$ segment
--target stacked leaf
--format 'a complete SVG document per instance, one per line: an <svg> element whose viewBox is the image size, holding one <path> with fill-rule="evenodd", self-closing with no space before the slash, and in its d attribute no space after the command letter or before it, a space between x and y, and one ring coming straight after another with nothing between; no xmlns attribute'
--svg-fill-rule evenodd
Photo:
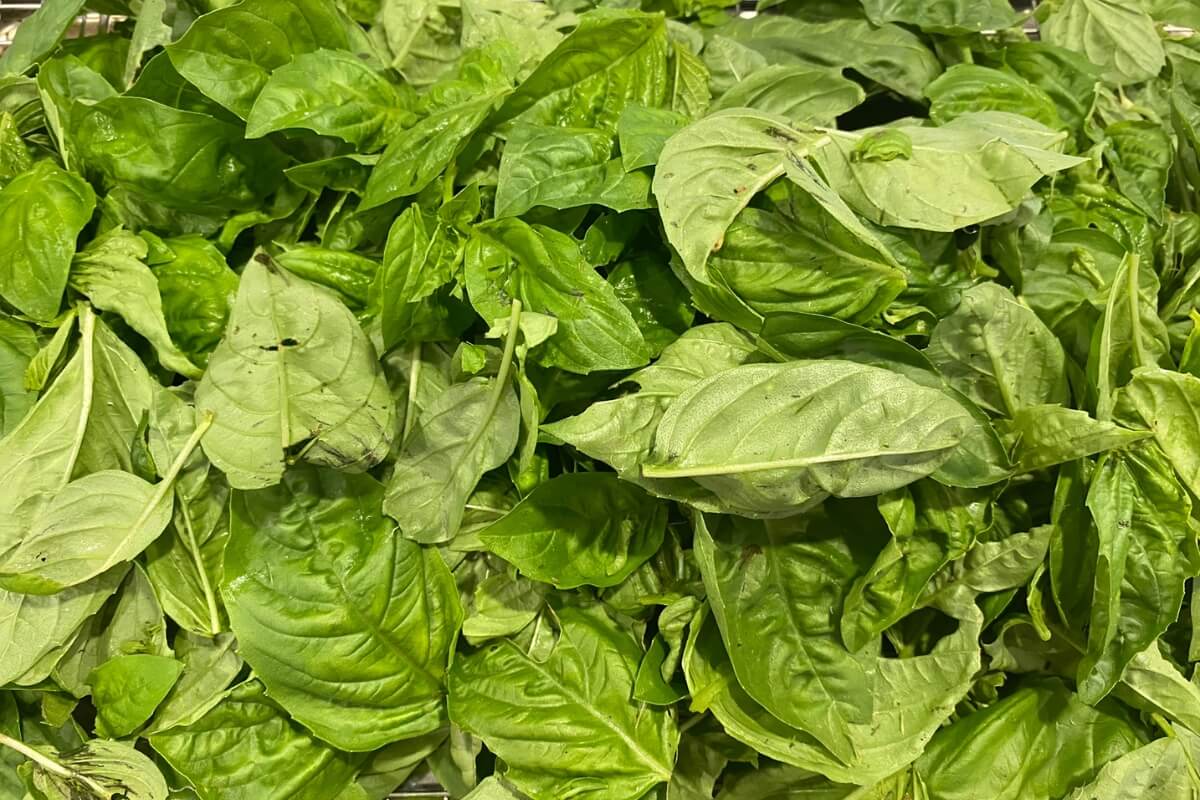
<svg viewBox="0 0 1200 800"><path fill-rule="evenodd" d="M1195 4L1165 0L1055 0L1039 6L1040 41L1001 0L761 3L766 14L740 19L720 1L460 0L47 0L0 60L0 796L17 800L381 800L416 772L431 772L451 796L485 800L759 800L784 797L1057 800L1199 798L1200 526L1200 38L1169 33L1166 25L1200 27ZM63 39L84 8L127 16L111 34Z"/></svg>

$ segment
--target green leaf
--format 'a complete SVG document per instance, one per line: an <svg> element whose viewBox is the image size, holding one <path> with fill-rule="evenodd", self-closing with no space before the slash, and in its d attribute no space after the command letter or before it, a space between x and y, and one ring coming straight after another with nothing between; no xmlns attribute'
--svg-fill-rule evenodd
<svg viewBox="0 0 1200 800"><path fill-rule="evenodd" d="M415 123L392 136L378 163L370 173L360 208L371 209L398 198L417 194L450 164L474 133L491 115L495 105L512 92L512 86L503 64L486 49L462 59L456 75L444 79L429 89L415 110L421 117Z"/></svg>
<svg viewBox="0 0 1200 800"><path fill-rule="evenodd" d="M833 125L838 117L861 104L866 95L858 84L834 71L803 66L777 65L757 69L726 91L712 106L712 110L739 108L751 108L786 119L794 123L808 123L818 125Z"/></svg>
<svg viewBox="0 0 1200 800"><path fill-rule="evenodd" d="M1036 405L1019 409L1005 427L1006 435L1014 447L1018 472L1031 472L1133 444L1153 434L1132 430L1094 419L1084 411L1056 406Z"/></svg>
<svg viewBox="0 0 1200 800"><path fill-rule="evenodd" d="M629 381L638 384L642 391L616 399L594 403L579 415L543 425L542 430L570 444L588 456L608 463L626 480L636 480L640 475L640 466L649 456L658 424L670 402L693 385L723 370L758 359L752 341L729 324L717 323L693 327L664 349L657 363L631 375Z"/></svg>
<svg viewBox="0 0 1200 800"><path fill-rule="evenodd" d="M259 138L273 131L300 128L322 135L337 137L368 152L379 149L388 139L404 112L404 105L396 88L370 65L350 52L322 49L298 55L271 74L247 115L247 138Z"/></svg>
<svg viewBox="0 0 1200 800"><path fill-rule="evenodd" d="M247 0L232 6L223 7L197 18L180 39L166 49L172 63L181 75L207 96L244 119L250 114L255 100L274 71L288 64L294 57L323 48L347 50L353 45L348 23L329 0L299 0L283 5L267 0Z"/></svg>
<svg viewBox="0 0 1200 800"><path fill-rule="evenodd" d="M129 570L116 595L106 608L88 620L78 631L66 651L54 666L52 673L54 681L77 697L86 697L91 691L90 676L93 670L111 659L126 655L143 654L170 656L163 610L147 577L141 568L135 565Z"/></svg>
<svg viewBox="0 0 1200 800"><path fill-rule="evenodd" d="M511 511L478 534L484 544L492 552L516 566L523 574L563 589L587 585L603 587L619 584L660 547L666 523L666 507L637 487L620 481L610 473L580 473L563 475L540 484Z"/></svg>
<svg viewBox="0 0 1200 800"><path fill-rule="evenodd" d="M250 680L232 689L227 697L196 721L188 725L152 735L149 740L152 747L196 792L202 800L226 800L231 797L257 798L261 800L335 800L348 784L363 761L363 756L339 752L311 736L279 710L266 696L261 682Z"/></svg>
<svg viewBox="0 0 1200 800"><path fill-rule="evenodd" d="M379 263L372 259L352 252L302 244L286 247L274 257L275 262L292 274L335 291L346 305L356 309L367 306L369 290L379 269Z"/></svg>
<svg viewBox="0 0 1200 800"><path fill-rule="evenodd" d="M655 108L664 104L668 44L664 19L660 15L613 9L598 9L581 17L578 26L546 57L497 112L494 122L501 123L514 119L531 124L595 128L612 132L623 109L632 103Z"/></svg>
<svg viewBox="0 0 1200 800"><path fill-rule="evenodd" d="M902 133L912 141L912 157L873 161L855 156L867 133L827 131L828 143L813 150L815 160L828 182L858 214L877 224L935 231L951 231L1006 214L1017 206L1040 178L1083 163L1079 158L1060 154L1068 134L1052 130L1026 117L998 111L982 111L960 116L940 127L897 126L886 130Z"/></svg>
<svg viewBox="0 0 1200 800"><path fill-rule="evenodd" d="M158 707L143 735L147 736L182 725L190 725L199 719L221 700L227 688L242 668L242 660L235 650L236 641L231 633L219 634L212 638L183 631L176 634L174 641L175 654L182 663L182 674Z"/></svg>
<svg viewBox="0 0 1200 800"><path fill-rule="evenodd" d="M1117 2L1113 0L1063 0L1041 24L1041 30L1046 42L1080 52L1103 69L1103 80L1118 86L1141 82L1155 77L1165 65L1164 49L1153 21L1140 5Z"/></svg>
<svg viewBox="0 0 1200 800"><path fill-rule="evenodd" d="M104 175L112 183L134 193L141 199L184 211L225 212L255 208L282 182L283 155L268 142L244 141L241 127L205 114L179 110L141 97L117 96L91 104L78 104L72 109L70 138L83 165Z"/></svg>
<svg viewBox="0 0 1200 800"><path fill-rule="evenodd" d="M120 229L115 229L94 240L74 257L70 277L70 286L85 295L99 308L119 314L129 326L146 338L154 347L160 361L164 366L190 378L200 378L201 372L172 341L164 314L159 286L154 274L144 262L149 248L142 238Z"/></svg>
<svg viewBox="0 0 1200 800"><path fill-rule="evenodd" d="M873 23L880 25L891 22L899 22L913 25L929 32L947 34L964 34L1003 29L1014 26L1022 19L1005 0L953 0L939 4L924 3L919 0L865 0L863 4L865 12Z"/></svg>
<svg viewBox="0 0 1200 800"><path fill-rule="evenodd" d="M560 209L589 205L600 205L620 212L649 207L650 176L640 171L628 172L620 159L611 158L612 136L597 129L568 128L519 124L514 126L508 137L501 161L495 203L495 217L519 216L538 206Z"/></svg>
<svg viewBox="0 0 1200 800"><path fill-rule="evenodd" d="M810 734L787 725L756 702L739 684L717 626L709 615L707 622L692 624L684 661L693 707L710 709L730 735L773 759L802 768L806 776L818 773L838 782L871 784L910 764L921 752L930 738L952 713L959 698L965 697L980 662L976 624L964 626L958 635L942 639L929 654L902 659L876 658L872 696L878 699L869 723L849 727L856 755L850 765L841 762ZM746 797L759 800L759 794Z"/></svg>
<svg viewBox="0 0 1200 800"><path fill-rule="evenodd" d="M0 683L34 684L47 677L62 653L61 649L85 620L97 611L117 589L127 569L123 564L90 581L52 595L29 595L0 589L0 668Z"/></svg>
<svg viewBox="0 0 1200 800"><path fill-rule="evenodd" d="M1086 499L1098 532L1098 549L1087 648L1078 668L1079 693L1086 702L1094 703L1111 691L1131 658L1152 644L1177 617L1184 594L1184 581L1194 573L1193 558L1196 534L1190 515L1190 499L1159 449L1151 445L1108 453L1099 463Z"/></svg>
<svg viewBox="0 0 1200 800"><path fill-rule="evenodd" d="M1142 737L1119 706L1104 702L1095 709L1084 704L1056 678L1023 687L1007 697L939 731L915 766L930 795L947 800L964 800L982 795L999 800L1049 800L1061 797L1073 787L1091 779L1102 764L1139 747Z"/></svg>
<svg viewBox="0 0 1200 800"><path fill-rule="evenodd" d="M649 108L638 105L628 105L617 121L617 132L622 163L625 169L631 171L656 164L666 141L686 124L687 118L677 112L666 109Z"/></svg>
<svg viewBox="0 0 1200 800"><path fill-rule="evenodd" d="M497 643L456 661L450 674L449 714L455 722L477 735L505 764L504 778L535 798L559 797L567 790L579 798L638 797L671 777L679 735L674 722L665 710L645 707L629 699L641 651L637 643L598 609L565 608L559 614L562 632L545 662L536 661L510 642ZM540 732L531 731L520 719L533 705L539 706Z"/></svg>
<svg viewBox="0 0 1200 800"><path fill-rule="evenodd" d="M0 296L24 313L38 320L50 320L58 313L78 235L91 218L95 202L94 194L90 186L76 175L63 171L47 160L15 178L0 190L0 260Z"/></svg>
<svg viewBox="0 0 1200 800"><path fill-rule="evenodd" d="M1158 125L1147 121L1123 120L1109 125L1105 130L1110 146L1106 153L1106 160L1113 172L1120 190L1139 210L1157 222L1162 222L1164 195L1173 161L1171 141L1166 131Z"/></svg>
<svg viewBox="0 0 1200 800"><path fill-rule="evenodd" d="M522 300L524 309L557 318L557 331L536 352L536 360L542 365L579 373L640 367L648 361L648 351L643 337L628 309L621 303L613 288L583 259L577 242L570 236L541 225L530 225L514 218L481 223L466 247L466 286L474 308L486 320L498 320L509 315L508 297Z"/></svg>
<svg viewBox="0 0 1200 800"><path fill-rule="evenodd" d="M107 470L86 475L66 485L41 512L33 517L29 533L0 561L0 585L10 589L37 594L51 594L84 582L136 556L161 534L170 520L173 499L170 480L153 485L126 472Z"/></svg>
<svg viewBox="0 0 1200 800"><path fill-rule="evenodd" d="M438 554L395 535L391 523L379 513L384 488L369 476L351 476L305 467L287 472L279 486L252 492L235 492L232 499L232 532L226 549L223 591L241 655L251 664L273 699L324 740L351 752L373 750L394 741L427 733L442 725L443 676L452 643L462 619L452 578Z"/></svg>
<svg viewBox="0 0 1200 800"><path fill-rule="evenodd" d="M24 73L51 53L67 33L84 6L86 0L58 0L38 5L33 14L21 24L11 43L0 56L0 75Z"/></svg>
<svg viewBox="0 0 1200 800"><path fill-rule="evenodd" d="M826 18L805 19L779 15L762 15L750 20L737 20L722 29L722 34L763 55L771 63L817 66L839 70L850 68L888 89L913 99L921 98L924 87L943 70L938 59L915 32L894 24L876 25L866 19L853 6L843 5L835 8Z"/></svg>
<svg viewBox="0 0 1200 800"><path fill-rule="evenodd" d="M1061 344L1033 311L1018 302L1010 292L997 284L983 283L964 292L959 308L941 320L932 333L926 354L953 386L982 407L993 413L1011 417L1028 406L1066 403L1068 398L1064 355Z"/></svg>
<svg viewBox="0 0 1200 800"><path fill-rule="evenodd" d="M1041 88L1016 74L973 64L958 64L953 66L926 87L925 93L931 103L930 118L939 124L945 124L964 114L980 111L1000 111L1025 115L1051 128L1062 128L1063 124L1053 99Z"/></svg>
<svg viewBox="0 0 1200 800"><path fill-rule="evenodd" d="M653 457L642 469L643 477L660 479L691 478L737 509L751 515L789 515L830 495L845 497L866 496L897 488L936 471L961 441L970 416L949 396L888 371L843 361L825 360L741 366L716 374L685 391L667 410L655 433Z"/></svg>
<svg viewBox="0 0 1200 800"><path fill-rule="evenodd" d="M609 273L608 280L620 301L628 308L643 336L652 357L660 354L662 350L687 331L694 320L695 313L688 300L687 292L668 266L652 256L644 256L617 264Z"/></svg>
<svg viewBox="0 0 1200 800"><path fill-rule="evenodd" d="M20 423L35 403L37 398L35 393L26 388L24 379L26 371L38 352L39 346L36 336L30 326L11 318L0 316L0 440Z"/></svg>
<svg viewBox="0 0 1200 800"><path fill-rule="evenodd" d="M452 284L462 262L463 244L461 235L443 220L413 204L397 217L389 232L381 266L369 290L370 304L378 310L385 347L389 349L406 342L419 342L431 339L449 338L456 334L462 308L458 300L448 296L447 287Z"/></svg>
<svg viewBox="0 0 1200 800"><path fill-rule="evenodd" d="M911 612L921 599L924 590L936 573L951 561L964 555L988 524L988 493L949 488L927 479L900 490L882 495L878 499L879 508L891 531L892 538L879 553L868 571L854 581L846 597L841 619L841 636L848 647L857 650L876 640L879 635Z"/></svg>
<svg viewBox="0 0 1200 800"><path fill-rule="evenodd" d="M1077 788L1063 800L1136 800L1153 798L1165 800L1185 800L1200 794L1200 782L1195 773L1194 761L1197 742L1194 736L1184 733L1180 737L1159 739L1123 755L1104 765L1089 784Z"/></svg>
<svg viewBox="0 0 1200 800"><path fill-rule="evenodd" d="M171 42L173 37L172 26L163 21L167 10L167 0L143 0L142 7L135 23L126 57L120 85L127 87L132 84L145 54Z"/></svg>
<svg viewBox="0 0 1200 800"><path fill-rule="evenodd" d="M305 461L361 472L386 456L393 436L394 409L388 388L376 362L374 350L350 311L327 289L298 279L276 266L264 253L255 256L243 272L226 337L213 354L208 368L196 391L197 414L214 414L212 428L203 441L204 453L224 472L233 488L254 489L279 482L292 447L303 443Z"/></svg>
<svg viewBox="0 0 1200 800"><path fill-rule="evenodd" d="M843 646L828 614L842 588L857 572L853 550L827 533L828 522L820 516L808 515L793 522L753 522L731 517L696 517L696 553L708 594L740 684L752 697L783 722L810 733L837 758L848 761L855 753L849 726L869 723L873 712L874 660L868 652L851 652Z"/></svg>
<svg viewBox="0 0 1200 800"><path fill-rule="evenodd" d="M151 268L157 281L167 327L171 338L197 364L206 365L210 353L217 345L225 329L230 307L238 287L238 277L229 267L224 257L216 247L197 235L163 240L170 257L165 262L152 264Z"/></svg>
<svg viewBox="0 0 1200 800"><path fill-rule="evenodd" d="M31 765L30 780L35 791L48 800L72 800L79 797L115 798L122 797L131 800L168 800L168 786L158 769L150 759L128 744L100 739L94 739L84 743L80 748L64 754L40 752L41 757Z"/></svg>
<svg viewBox="0 0 1200 800"><path fill-rule="evenodd" d="M905 287L905 277L890 254L871 241L865 241L805 193L796 192L794 217L750 208L742 212L727 229L720 249L713 253L707 265L709 273L761 315L788 312L823 314L862 322L875 318Z"/></svg>
<svg viewBox="0 0 1200 800"><path fill-rule="evenodd" d="M181 663L170 657L148 654L135 654L115 657L94 669L87 681L92 685L92 697L97 709L97 732L109 738L121 738L129 736L144 725L174 686L183 668Z"/></svg>
<svg viewBox="0 0 1200 800"><path fill-rule="evenodd" d="M1200 492L1200 426L1193 411L1200 402L1200 378L1176 372L1151 367L1136 371L1131 382L1121 393L1118 408L1118 418L1149 429L1183 483L1194 496Z"/></svg>
<svg viewBox="0 0 1200 800"><path fill-rule="evenodd" d="M474 380L454 385L436 397L418 416L416 426L397 459L384 501L384 512L398 521L402 535L419 542L432 543L449 540L458 533L467 500L484 473L503 464L516 448L520 414L516 395L503 374L489 381Z"/></svg>

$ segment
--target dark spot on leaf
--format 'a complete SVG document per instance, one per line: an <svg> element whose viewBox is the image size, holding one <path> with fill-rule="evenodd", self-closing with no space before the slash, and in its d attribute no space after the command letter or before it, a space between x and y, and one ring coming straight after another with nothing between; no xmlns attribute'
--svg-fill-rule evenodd
<svg viewBox="0 0 1200 800"><path fill-rule="evenodd" d="M285 337L280 341L280 345L284 347L293 347L297 346L300 342L296 339L291 337Z"/></svg>

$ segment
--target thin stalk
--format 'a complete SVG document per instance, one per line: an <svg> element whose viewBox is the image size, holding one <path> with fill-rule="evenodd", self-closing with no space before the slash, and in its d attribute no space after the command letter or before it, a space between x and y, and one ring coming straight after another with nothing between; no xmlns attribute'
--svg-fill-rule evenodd
<svg viewBox="0 0 1200 800"><path fill-rule="evenodd" d="M416 412L416 399L422 364L421 356L422 352L422 344L419 342L413 345L410 357L409 383L407 391L407 401L399 446L403 449L411 432Z"/></svg>
<svg viewBox="0 0 1200 800"><path fill-rule="evenodd" d="M89 418L94 396L94 348L95 316L88 305L81 305L79 314L81 341L82 390L79 417L72 447L60 488L68 483L81 449Z"/></svg>
<svg viewBox="0 0 1200 800"><path fill-rule="evenodd" d="M183 531L184 543L196 566L209 615L209 630L214 636L220 632L219 610L214 592L195 534L190 511L187 505L187 499L180 495L180 513L183 520Z"/></svg>
<svg viewBox="0 0 1200 800"><path fill-rule="evenodd" d="M864 451L770 461L729 464L702 465L691 467L673 467L666 465L648 465L642 467L642 477L647 478L677 478L713 476L749 473L776 469L801 468L811 465L882 456L899 456L929 453L928 447L909 450Z"/></svg>
<svg viewBox="0 0 1200 800"><path fill-rule="evenodd" d="M1139 276L1139 256L1133 255L1128 262L1127 281L1127 289L1129 297L1131 321L1130 321L1133 343L1135 367L1147 366L1153 362L1147 352L1143 341L1140 314Z"/></svg>
<svg viewBox="0 0 1200 800"><path fill-rule="evenodd" d="M210 411L206 411L203 415L196 428L188 439L163 478L155 487L154 493L134 523L130 526L130 530L138 530L154 512L166 497L168 492L173 491L176 479L194 450L212 425L215 415ZM105 564L106 569L112 566L117 562Z"/></svg>
<svg viewBox="0 0 1200 800"><path fill-rule="evenodd" d="M34 762L45 771L76 782L83 784L98 797L106 797L110 794L105 788L87 776L65 767L53 759L15 739L0 732L0 745L9 748Z"/></svg>

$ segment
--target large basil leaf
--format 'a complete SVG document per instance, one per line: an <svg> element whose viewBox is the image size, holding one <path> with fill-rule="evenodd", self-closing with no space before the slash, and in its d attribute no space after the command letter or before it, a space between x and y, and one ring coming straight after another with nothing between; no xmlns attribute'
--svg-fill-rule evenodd
<svg viewBox="0 0 1200 800"><path fill-rule="evenodd" d="M25 536L0 562L0 587L36 594L52 594L84 582L136 556L161 534L170 520L172 505L172 477L154 485L126 472L107 470L89 474L66 485L31 521L31 526Z"/></svg>
<svg viewBox="0 0 1200 800"><path fill-rule="evenodd" d="M641 463L647 459L653 446L654 433L666 407L674 398L703 379L726 369L758 359L752 340L728 324L715 323L689 329L664 350L656 363L631 375L629 381L638 385L642 391L611 400L594 403L579 415L543 425L542 430L568 443L587 455L609 464L625 479L638 479Z"/></svg>
<svg viewBox="0 0 1200 800"><path fill-rule="evenodd" d="M162 300L163 312L171 339L197 364L206 365L209 355L219 342L229 315L229 310L238 287L238 277L229 267L224 257L215 246L197 235L168 239L164 243L169 259L151 264Z"/></svg>
<svg viewBox="0 0 1200 800"><path fill-rule="evenodd" d="M643 469L643 476L656 479L691 478L746 514L789 515L830 495L849 497L870 495L897 488L936 471L961 441L970 419L965 409L946 394L916 384L894 372L849 362L825 360L740 366L717 374L686 390L666 412L656 430L653 456Z"/></svg>
<svg viewBox="0 0 1200 800"><path fill-rule="evenodd" d="M1033 311L1018 302L1010 292L997 284L985 283L964 291L959 309L942 319L932 333L926 354L953 386L982 407L994 413L1011 417L1024 408L1041 404L1065 404L1068 398L1064 355L1061 344Z"/></svg>
<svg viewBox="0 0 1200 800"><path fill-rule="evenodd" d="M458 533L468 499L485 472L501 465L510 457L516 447L520 417L517 396L509 384L506 372L488 382L476 380L452 386L421 411L413 431L397 459L384 501L383 510L400 523L400 532L407 538L426 543L446 541Z"/></svg>
<svg viewBox="0 0 1200 800"><path fill-rule="evenodd" d="M508 298L520 298L526 310L553 316L558 328L535 354L539 364L579 373L635 368L647 363L649 356L645 341L629 310L621 302L612 287L585 261L574 238L542 225L530 225L512 218L480 224L466 248L466 282L471 301L482 318L493 321L509 316Z"/></svg>
<svg viewBox="0 0 1200 800"><path fill-rule="evenodd" d="M274 131L295 128L307 129L321 135L338 137L368 152L378 149L386 142L405 109L400 94L391 83L360 58L349 52L323 49L299 55L273 72L265 84L246 117L248 138L257 138Z"/></svg>
<svg viewBox="0 0 1200 800"><path fill-rule="evenodd" d="M25 73L29 68L40 61L52 51L67 32L84 6L86 0L59 0L38 5L33 14L21 24L8 47L0 55L0 75Z"/></svg>
<svg viewBox="0 0 1200 800"><path fill-rule="evenodd" d="M270 800L335 800L351 781L364 757L340 752L314 738L286 717L266 695L261 683L252 679L236 687L218 704L192 724L152 735L149 739L152 747L196 792L202 800L227 800L231 798Z"/></svg>
<svg viewBox="0 0 1200 800"><path fill-rule="evenodd" d="M855 754L849 726L867 724L872 716L875 660L868 651L851 652L844 647L828 610L839 607L843 587L859 570L854 550L830 532L828 519L820 515L808 515L787 522L751 522L732 517L697 517L696 552L714 612L742 688L779 719L812 735L837 758L848 762Z"/></svg>
<svg viewBox="0 0 1200 800"><path fill-rule="evenodd" d="M225 551L223 593L240 650L275 701L324 740L347 750L364 751L433 731L442 724L443 674L462 617L453 580L438 554L398 536L379 510L384 488L375 479L304 467L288 471L278 487L233 494L231 535Z"/></svg>
<svg viewBox="0 0 1200 800"><path fill-rule="evenodd" d="M777 65L756 70L725 92L712 106L713 110L732 108L751 108L788 119L794 123L804 122L822 125L833 125L838 117L859 105L865 98L865 94L858 84L831 70L812 69L808 67Z"/></svg>
<svg viewBox="0 0 1200 800"><path fill-rule="evenodd" d="M129 744L103 739L92 739L78 749L64 754L45 754L46 758L30 765L29 780L35 791L48 800L66 800L77 797L124 797L130 800L168 800L168 785L155 764L146 756Z"/></svg>
<svg viewBox="0 0 1200 800"><path fill-rule="evenodd" d="M39 320L50 320L58 312L79 233L90 219L96 201L91 187L76 175L63 171L48 160L39 162L34 168L18 176L0 190L0 291L0 296L29 316Z"/></svg>
<svg viewBox="0 0 1200 800"><path fill-rule="evenodd" d="M0 656L0 678L4 683L35 684L47 677L63 653L64 642L68 642L86 619L96 612L117 589L125 575L126 565L121 565L90 581L55 594L40 596L0 590Z"/></svg>
<svg viewBox="0 0 1200 800"><path fill-rule="evenodd" d="M1154 445L1130 448L1107 454L1098 465L1086 499L1098 532L1098 550L1087 646L1078 670L1079 694L1086 702L1095 703L1111 690L1133 656L1152 644L1177 617L1184 594L1184 581L1200 567L1194 560L1196 528L1190 517L1191 501L1159 449Z"/></svg>
<svg viewBox="0 0 1200 800"><path fill-rule="evenodd" d="M952 0L948 2L931 4L915 0L865 0L863 7L868 17L876 24L899 22L915 25L926 31L949 34L978 33L987 30L997 30L1013 26L1020 18L1009 3L1002 0Z"/></svg>
<svg viewBox="0 0 1200 800"><path fill-rule="evenodd" d="M1117 411L1118 417L1138 427L1148 428L1178 474L1184 485L1195 495L1200 488L1200 432L1200 426L1193 411L1200 402L1200 379L1190 375L1150 367L1136 371L1130 384L1122 391Z"/></svg>
<svg viewBox="0 0 1200 800"><path fill-rule="evenodd" d="M790 312L827 314L841 319L871 320L905 288L905 275L896 265L891 254L862 239L805 194L797 192L794 217L753 209L745 209L725 232L721 247L710 256L707 270L759 314Z"/></svg>
<svg viewBox="0 0 1200 800"><path fill-rule="evenodd" d="M1076 788L1065 800L1138 800L1154 798L1165 800L1185 800L1200 794L1200 779L1195 775L1194 763L1200 743L1193 734L1183 731L1174 737L1155 740L1104 765L1088 785Z"/></svg>
<svg viewBox="0 0 1200 800"><path fill-rule="evenodd" d="M1059 680L1051 679L1020 688L1011 695L939 731L915 766L930 795L941 800L965 800L983 795L998 800L1051 800L1092 779L1101 765L1140 746L1141 735L1123 710L1107 702L1093 708L1084 704Z"/></svg>
<svg viewBox="0 0 1200 800"><path fill-rule="evenodd" d="M502 122L516 118L531 124L595 128L612 132L623 109L632 103L656 108L664 103L667 62L667 34L664 19L659 15L612 9L598 9L581 17L578 25L538 66L498 111L495 121Z"/></svg>
<svg viewBox="0 0 1200 800"><path fill-rule="evenodd" d="M722 35L731 38L764 57L770 63L797 63L842 69L848 67L895 92L911 98L920 98L924 87L942 71L936 56L915 33L901 26L889 23L874 25L851 6L843 5L827 17L808 20L788 16L762 15L752 20L737 20L722 29Z"/></svg>
<svg viewBox="0 0 1200 800"><path fill-rule="evenodd" d="M370 304L378 310L385 347L389 349L405 342L415 342L452 337L463 323L463 304L448 291L461 266L463 253L462 235L439 216L424 211L415 203L406 209L395 221L389 231L381 265L369 290Z"/></svg>
<svg viewBox="0 0 1200 800"><path fill-rule="evenodd" d="M849 726L856 755L848 765L839 760L809 733L787 725L756 702L739 684L719 631L711 616L692 625L683 663L695 707L707 706L731 736L776 760L802 768L807 776L818 773L838 782L871 784L910 764L952 712L958 698L965 697L979 664L979 652L974 635L977 625L966 625L959 633L938 643L930 654L901 659L876 658L872 694L879 699L869 723Z"/></svg>
<svg viewBox="0 0 1200 800"><path fill-rule="evenodd" d="M1038 86L1013 73L972 64L958 64L949 69L927 87L925 92L931 103L930 118L939 124L944 124L963 114L987 110L1023 114L1051 128L1063 126L1052 98Z"/></svg>
<svg viewBox="0 0 1200 800"><path fill-rule="evenodd" d="M567 608L558 613L563 630L545 662L536 661L510 641L499 642L469 656L459 656L451 670L449 707L452 720L482 738L505 764L504 776L535 800L550 800L569 792L578 798L637 798L671 777L679 735L673 719L665 710L647 707L629 699L642 651L635 640L606 617L602 608ZM538 707L542 734L533 733L520 722L530 707Z"/></svg>
<svg viewBox="0 0 1200 800"><path fill-rule="evenodd" d="M1056 7L1040 27L1046 41L1084 54L1091 62L1102 67L1104 80L1117 85L1135 83L1155 77L1165 64L1165 53L1152 19L1139 4L1120 3L1115 0L1067 0Z"/></svg>
<svg viewBox="0 0 1200 800"><path fill-rule="evenodd" d="M599 130L526 125L516 125L509 135L501 161L495 203L495 216L501 217L522 215L536 206L560 209L592 204L604 206L619 212L649 207L650 177L642 171L627 172L621 159L611 157L612 135Z"/></svg>
<svg viewBox="0 0 1200 800"><path fill-rule="evenodd" d="M1059 153L1066 140L1066 132L1056 132L1024 116L998 111L982 111L960 116L940 127L898 126L866 132L825 131L830 142L813 150L814 158L831 185L857 213L878 224L937 231L950 231L1006 214L1019 204L1039 179L1082 163L1081 159ZM903 142L901 156L871 152L874 143Z"/></svg>
<svg viewBox="0 0 1200 800"><path fill-rule="evenodd" d="M173 208L195 211L223 211L255 208L282 182L283 155L267 142L245 141L241 127L205 114L183 111L138 96L111 97L90 105L79 104L72 110L70 138L83 165L104 175L111 183L137 193L141 198Z"/></svg>
<svg viewBox="0 0 1200 800"><path fill-rule="evenodd" d="M211 99L243 118L247 118L254 103L273 71L289 63L295 56L324 48L342 50L351 49L352 39L348 23L329 0L298 0L284 4L265 0L244 0L199 17L180 38L166 49L172 63L181 75Z"/></svg>
<svg viewBox="0 0 1200 800"><path fill-rule="evenodd" d="M203 441L204 452L227 476L231 486L245 490L278 483L291 448L304 442L304 458L311 463L362 471L386 456L393 434L395 408L372 347L353 315L331 291L292 276L261 253L250 261L242 275L225 340L217 348L196 391L197 414L213 414L212 428Z"/></svg>
<svg viewBox="0 0 1200 800"><path fill-rule="evenodd" d="M964 555L974 541L988 526L987 504L990 499L988 492L956 489L926 479L878 498L879 508L893 535L880 552L868 571L854 581L846 597L841 620L841 634L848 647L858 649L867 645L913 610L935 574L951 561Z"/></svg>
<svg viewBox="0 0 1200 800"><path fill-rule="evenodd" d="M120 229L114 230L98 238L75 256L70 276L71 286L87 296L97 307L120 314L130 326L153 345L160 362L165 366L189 378L200 378L201 372L173 342L164 315L159 287L154 275L144 262L150 248L143 239Z"/></svg>
<svg viewBox="0 0 1200 800"><path fill-rule="evenodd" d="M619 480L610 473L565 474L541 484L506 515L478 533L486 548L518 567L523 574L565 589L583 585L616 586L660 548L666 523L666 508L637 487Z"/></svg>
<svg viewBox="0 0 1200 800"><path fill-rule="evenodd" d="M485 49L477 52L461 61L456 75L448 77L431 87L414 109L420 118L412 125L394 134L370 176L363 194L361 209L374 208L397 198L415 194L422 190L451 162L477 129L491 116L494 106L513 91L505 64Z"/></svg>

